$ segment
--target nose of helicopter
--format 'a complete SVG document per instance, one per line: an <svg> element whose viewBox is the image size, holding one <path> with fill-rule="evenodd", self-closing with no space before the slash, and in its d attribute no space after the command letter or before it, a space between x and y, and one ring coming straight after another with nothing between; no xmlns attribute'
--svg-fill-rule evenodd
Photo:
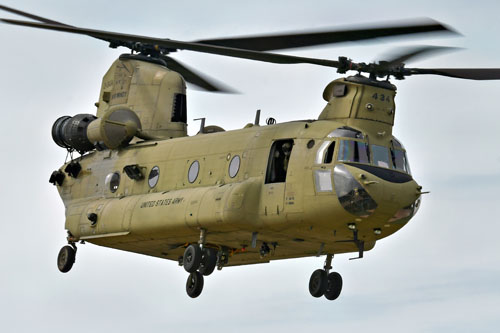
<svg viewBox="0 0 500 333"><path fill-rule="evenodd" d="M334 169L334 178L335 190L341 205L348 212L361 218L366 218L370 217L383 223L406 222L415 214L418 209L420 202L421 187L416 183L410 175L393 170L364 165L337 164Z"/></svg>

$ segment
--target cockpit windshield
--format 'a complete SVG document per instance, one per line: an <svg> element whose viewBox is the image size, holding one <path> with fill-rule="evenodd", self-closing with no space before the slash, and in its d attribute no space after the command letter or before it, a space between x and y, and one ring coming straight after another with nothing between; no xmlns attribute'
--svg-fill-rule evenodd
<svg viewBox="0 0 500 333"><path fill-rule="evenodd" d="M389 156L389 151L387 147L376 145L371 145L372 155L373 153L372 163L377 166L385 168L389 168L390 167Z"/></svg>
<svg viewBox="0 0 500 333"><path fill-rule="evenodd" d="M399 143L390 148L378 145L369 145L363 141L349 140L340 140L338 155L337 160L344 162L352 162L370 164L384 168L393 169L410 174L409 166L405 151Z"/></svg>
<svg viewBox="0 0 500 333"><path fill-rule="evenodd" d="M340 140L340 148L338 154L338 160L341 161L355 162L364 163L370 163L368 145L362 141L346 140Z"/></svg>
<svg viewBox="0 0 500 333"><path fill-rule="evenodd" d="M405 151L397 149L391 149L391 155L394 168L401 171L411 174L411 173Z"/></svg>

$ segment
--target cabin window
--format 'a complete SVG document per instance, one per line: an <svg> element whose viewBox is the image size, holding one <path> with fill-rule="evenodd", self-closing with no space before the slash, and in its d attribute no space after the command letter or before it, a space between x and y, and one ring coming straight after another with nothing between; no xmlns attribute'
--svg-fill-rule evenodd
<svg viewBox="0 0 500 333"><path fill-rule="evenodd" d="M284 140L275 141L271 147L268 162L265 183L274 183L285 182L287 173L288 165L293 146L293 139L288 139Z"/></svg>
<svg viewBox="0 0 500 333"><path fill-rule="evenodd" d="M180 122L187 123L187 112L186 99L186 95L184 94L175 94L174 97L172 114L171 121L174 122Z"/></svg>
<svg viewBox="0 0 500 333"><path fill-rule="evenodd" d="M196 159L190 166L188 172L188 180L190 183L194 183L198 176L200 166L198 161Z"/></svg>
<svg viewBox="0 0 500 333"><path fill-rule="evenodd" d="M234 178L238 173L240 166L240 157L237 155L235 155L231 160L230 165L229 163L228 173L231 178Z"/></svg>
<svg viewBox="0 0 500 333"><path fill-rule="evenodd" d="M151 170L148 177L148 183L150 188L154 188L157 184L159 179L159 168L158 166L154 166Z"/></svg>
<svg viewBox="0 0 500 333"><path fill-rule="evenodd" d="M120 182L120 174L116 172L115 172L107 175L105 181L106 186L108 186L109 190L113 193L115 193L117 190L119 186Z"/></svg>
<svg viewBox="0 0 500 333"><path fill-rule="evenodd" d="M340 147L338 153L338 161L354 162L365 163L370 163L368 146L365 142L350 140L340 140Z"/></svg>

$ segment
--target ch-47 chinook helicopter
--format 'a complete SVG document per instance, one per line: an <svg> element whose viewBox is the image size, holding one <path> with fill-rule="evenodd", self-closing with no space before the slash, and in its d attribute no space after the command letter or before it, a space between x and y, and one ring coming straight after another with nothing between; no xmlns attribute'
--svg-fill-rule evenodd
<svg viewBox="0 0 500 333"><path fill-rule="evenodd" d="M340 274L330 271L333 254L356 252L359 259L381 239L394 233L406 225L418 210L422 189L411 175L404 147L392 134L395 112L395 87L388 78L403 79L410 75L427 74L479 80L500 79L500 69L436 69L406 68L403 63L415 56L441 49L437 47L421 47L381 63L356 63L343 56L335 61L271 53L267 51L409 34L453 31L435 21L426 21L371 28L204 40L189 42L79 28L0 5L3 10L29 18L35 21L1 20L5 23L86 35L108 42L111 47L128 47L133 53L121 55L104 75L96 113L59 117L51 129L55 143L66 149L71 159L50 175L50 182L56 186L66 208L67 245L60 250L57 260L59 271L68 273L74 262L78 243L90 242L99 245L177 261L189 274L186 285L188 296L195 298L202 292L204 277L223 267L267 262L271 260L326 255L324 267L313 272L309 282L309 290L313 297L324 296L331 301L340 295L343 283ZM180 49L280 64L304 63L337 68L338 74L354 71L356 75L334 80L324 90L323 97L327 103L317 119L277 124L269 118L266 126L261 126L258 111L254 122L239 130L225 131L217 126L206 126L203 119L198 135L187 137L186 81L210 91L224 91L220 87L167 55Z"/></svg>

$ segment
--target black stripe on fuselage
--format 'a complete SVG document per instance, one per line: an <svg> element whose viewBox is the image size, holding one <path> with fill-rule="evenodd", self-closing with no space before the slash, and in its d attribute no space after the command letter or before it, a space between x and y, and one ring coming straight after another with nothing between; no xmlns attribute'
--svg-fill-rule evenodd
<svg viewBox="0 0 500 333"><path fill-rule="evenodd" d="M353 163L343 163L360 169L361 169L374 175L386 181L394 183L404 183L408 182L412 180L412 176L408 174L389 169L385 168L378 167L370 165Z"/></svg>

